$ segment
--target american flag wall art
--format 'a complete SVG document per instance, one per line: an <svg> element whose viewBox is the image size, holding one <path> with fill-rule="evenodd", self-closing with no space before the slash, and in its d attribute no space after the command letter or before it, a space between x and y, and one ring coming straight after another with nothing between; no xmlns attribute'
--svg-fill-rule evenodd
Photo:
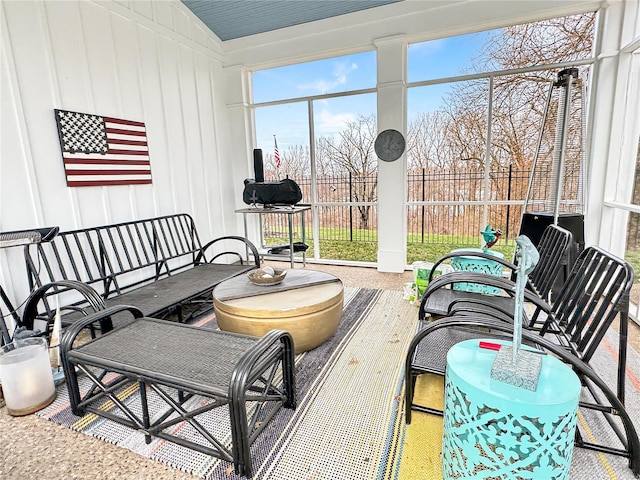
<svg viewBox="0 0 640 480"><path fill-rule="evenodd" d="M151 184L152 180L145 124L141 122L55 109L55 115L68 187L124 185Z"/></svg>

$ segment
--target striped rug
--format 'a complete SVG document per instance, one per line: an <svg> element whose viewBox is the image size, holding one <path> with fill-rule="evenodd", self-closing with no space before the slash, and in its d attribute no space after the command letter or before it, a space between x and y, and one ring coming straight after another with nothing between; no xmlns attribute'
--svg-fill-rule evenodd
<svg viewBox="0 0 640 480"><path fill-rule="evenodd" d="M289 480L348 480L394 479L398 475L404 418L402 414L402 387L404 356L417 325L417 309L401 298L401 292L346 288L343 316L337 332L329 341L317 348L296 357L296 386L298 405L297 410L281 409L252 446L254 479ZM173 467L205 479L222 480L241 478L235 475L231 464L159 439L146 446L143 434L91 414L79 418L71 413L65 384L58 387L57 401L37 414L41 417L128 449L148 458L161 461ZM210 418L199 418L207 427L219 429L216 425L228 425L228 412L221 408L207 413ZM133 409L137 398L133 389L121 393L122 400ZM216 328L215 318L210 316L199 323L205 328ZM151 398L151 409L156 408L155 401ZM113 408L107 401L103 408ZM179 424L176 429L189 428ZM225 432L216 432L218 437Z"/></svg>
<svg viewBox="0 0 640 480"><path fill-rule="evenodd" d="M401 292L346 288L343 318L335 336L320 347L296 357L296 382L299 407L294 411L282 408L252 446L254 479L285 480L437 480L442 479L440 461L442 426L442 417L414 412L412 424L405 427L403 403L403 370L405 353L417 327L417 309L401 299ZM37 415L73 429L101 439L204 479L219 480L239 480L231 464L162 440L146 445L142 434L91 414L79 418L71 413L65 385L59 386L57 400ZM625 458L575 448L571 471L571 480L634 480ZM640 428L640 354L629 349L627 376L627 408L636 426ZM617 353L617 333L609 331L591 364L602 376L613 384ZM581 415L578 426L586 438L613 438L601 415ZM415 394L435 401L434 406L442 405L443 383L440 377L420 376ZM223 410L219 409L203 422L211 428L229 421ZM204 328L216 328L215 317L209 315L198 323ZM132 389L120 395L130 407L137 397ZM179 424L176 429L189 428Z"/></svg>

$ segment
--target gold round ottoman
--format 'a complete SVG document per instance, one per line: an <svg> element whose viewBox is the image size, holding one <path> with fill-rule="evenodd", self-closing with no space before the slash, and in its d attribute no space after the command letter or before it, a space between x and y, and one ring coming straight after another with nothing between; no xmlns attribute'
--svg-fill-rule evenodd
<svg viewBox="0 0 640 480"><path fill-rule="evenodd" d="M221 330L257 336L262 336L271 330L276 329L289 332L293 337L296 354L312 349L322 344L334 334L340 322L343 306L343 284L338 278L324 272L297 270L289 270L283 282L279 285L267 286L254 286L244 274L222 282L213 291L213 301L217 322Z"/></svg>

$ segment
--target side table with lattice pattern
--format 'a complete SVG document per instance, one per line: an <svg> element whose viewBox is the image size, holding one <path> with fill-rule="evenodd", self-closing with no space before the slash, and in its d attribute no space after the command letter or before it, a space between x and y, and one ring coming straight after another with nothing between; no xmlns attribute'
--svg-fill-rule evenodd
<svg viewBox="0 0 640 480"><path fill-rule="evenodd" d="M470 340L459 343L450 349L447 356L442 464L443 479L487 479L491 478L536 479L568 479L573 449L580 389L579 379L569 367L550 355L544 355L537 390L533 392L491 379L489 374L497 351L479 348L479 340ZM511 342L499 341L504 345Z"/></svg>
<svg viewBox="0 0 640 480"><path fill-rule="evenodd" d="M450 253L455 253L460 252L462 255L451 258L451 266L454 271L465 271L484 274L501 277L503 273L503 268L501 263L473 255L463 255L462 252L472 252L483 253L503 259L504 255L500 252L491 250L473 249L466 248L454 250ZM453 285L453 289L463 291L486 294L499 295L502 291L498 288L477 283L463 282L458 282Z"/></svg>

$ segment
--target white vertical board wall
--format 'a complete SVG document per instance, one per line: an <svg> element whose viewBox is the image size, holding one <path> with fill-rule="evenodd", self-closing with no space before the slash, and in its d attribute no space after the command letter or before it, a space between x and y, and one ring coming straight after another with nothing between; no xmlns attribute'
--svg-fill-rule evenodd
<svg viewBox="0 0 640 480"><path fill-rule="evenodd" d="M1 53L1 84L0 231L58 225L64 230L183 212L193 215L204 242L218 235L239 233L233 213L234 203L217 194L223 182L220 151L218 147L219 125L226 124L226 107L214 99L225 86L220 61L222 55L221 42L178 1L148 2L104 2L80 0L59 2L39 1L3 1L0 6L2 38ZM146 125L153 181L151 185L67 188L54 115L55 108L141 121ZM0 280L14 302L20 303L28 293L20 248L0 249Z"/></svg>

